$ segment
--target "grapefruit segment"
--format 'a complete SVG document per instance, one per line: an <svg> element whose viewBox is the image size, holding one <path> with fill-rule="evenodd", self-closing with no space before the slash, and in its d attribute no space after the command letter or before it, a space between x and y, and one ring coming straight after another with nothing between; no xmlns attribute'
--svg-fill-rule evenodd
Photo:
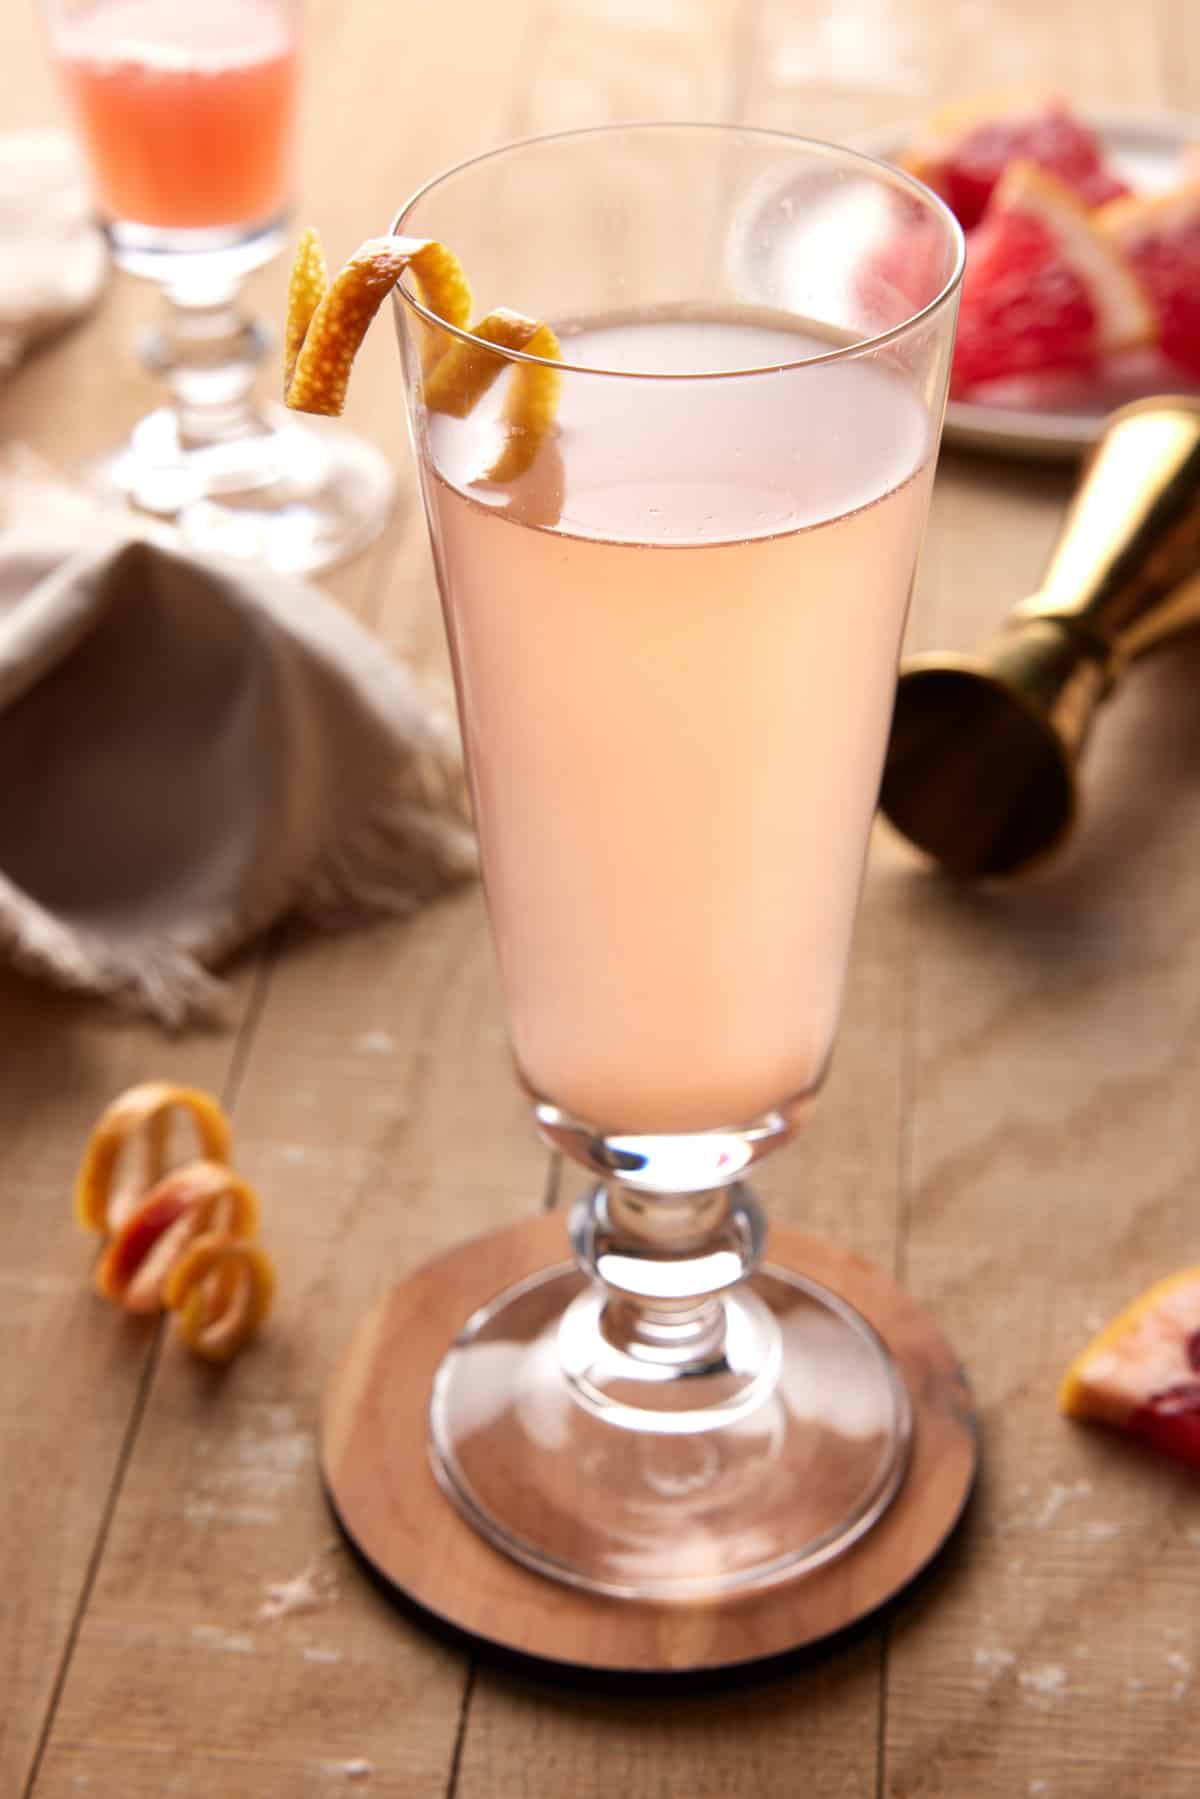
<svg viewBox="0 0 1200 1799"><path fill-rule="evenodd" d="M964 280L952 379L956 395L985 382L1053 370L1087 370L1108 352L1151 341L1155 334L1154 314L1140 284L1111 235L1101 230L1078 197L1053 176L1025 161L1012 164L996 188L983 223L972 242Z"/></svg>
<svg viewBox="0 0 1200 1799"><path fill-rule="evenodd" d="M1200 1267L1192 1267L1155 1284L1115 1318L1070 1365L1059 1389L1058 1402L1063 1415L1083 1421L1096 1422L1133 1434L1163 1452L1200 1467Z"/></svg>
<svg viewBox="0 0 1200 1799"><path fill-rule="evenodd" d="M1089 207L1102 205L1129 191L1126 184L1106 165L1100 141L1071 111L1064 97L1050 88L1001 90L950 104L934 113L901 159L902 165L940 193L967 230L981 220L995 187L1012 162L1022 159L1054 175Z"/></svg>
<svg viewBox="0 0 1200 1799"><path fill-rule="evenodd" d="M1136 272L1156 312L1161 353L1194 377L1200 377L1200 171L1192 178L1169 193L1121 198L1100 210L1097 221L1103 232L1120 251Z"/></svg>

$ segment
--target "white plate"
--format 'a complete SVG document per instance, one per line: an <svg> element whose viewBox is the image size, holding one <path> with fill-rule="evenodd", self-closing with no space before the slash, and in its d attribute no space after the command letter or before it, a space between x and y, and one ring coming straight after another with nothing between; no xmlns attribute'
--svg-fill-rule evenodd
<svg viewBox="0 0 1200 1799"><path fill-rule="evenodd" d="M1035 457L1065 459L1077 457L1096 441L1111 410L1129 401L1162 392L1200 393L1200 385L1153 353L1137 352L1111 359L1102 377L1070 377L1006 383L988 403L952 401L947 408L945 439L960 446ZM1179 156L1186 145L1200 143L1200 119L1164 114L1088 113L1083 119L1099 136L1115 169L1138 191L1167 189L1179 180ZM895 129L856 139L857 146L885 159L896 156L911 137Z"/></svg>

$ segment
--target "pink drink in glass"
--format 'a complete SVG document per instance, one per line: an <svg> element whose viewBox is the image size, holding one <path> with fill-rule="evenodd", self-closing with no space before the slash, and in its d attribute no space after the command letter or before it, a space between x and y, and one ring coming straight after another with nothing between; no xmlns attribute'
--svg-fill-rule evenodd
<svg viewBox="0 0 1200 1799"><path fill-rule="evenodd" d="M552 427L542 432L520 354L500 355L486 400L456 419L432 375L449 336L407 283L396 298L409 404L452 655L487 890L516 1057L544 1137L594 1177L564 1220L575 1265L555 1259L479 1299L437 1367L429 1409L433 1468L446 1491L488 1542L544 1574L609 1596L692 1601L755 1588L808 1571L849 1550L881 1516L905 1478L914 1412L901 1371L867 1320L802 1270L763 1261L767 1223L747 1177L803 1118L829 1060L893 696L897 652L930 493L963 257L962 233L937 199L897 171L835 147L745 129L663 124L575 132L507 147L434 179L397 215L396 231L452 244L470 271L481 310L502 303L551 325L562 343Z"/></svg>
<svg viewBox="0 0 1200 1799"><path fill-rule="evenodd" d="M574 1115L639 1132L691 1131L744 1121L818 1085L833 1042L870 814L882 765L897 652L927 504L935 441L926 409L909 383L880 363L845 361L811 371L798 409L778 373L637 385L635 427L625 382L576 376L564 380L558 443L512 491L470 485L494 452L498 398L463 422L430 416L427 488L475 793L488 893L517 1059L529 1087ZM583 330L563 340L570 363L669 372L782 364L831 349L829 340L735 317L702 321L664 318Z"/></svg>
<svg viewBox="0 0 1200 1799"><path fill-rule="evenodd" d="M289 194L298 85L298 54L287 13L260 0L196 0L164 7L159 0L117 0L61 23L54 37L55 54L89 156L99 208L110 220L177 230L249 225L283 212Z"/></svg>

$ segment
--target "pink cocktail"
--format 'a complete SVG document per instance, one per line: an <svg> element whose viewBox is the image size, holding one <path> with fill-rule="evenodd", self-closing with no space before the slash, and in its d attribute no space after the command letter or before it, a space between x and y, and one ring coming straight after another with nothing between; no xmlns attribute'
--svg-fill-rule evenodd
<svg viewBox="0 0 1200 1799"><path fill-rule="evenodd" d="M172 229L244 226L276 218L286 209L290 195L298 87L298 52L291 18L263 0L195 0L164 8L159 0L123 0L66 22L54 41L60 70L90 158L98 205L109 219Z"/></svg>
<svg viewBox="0 0 1200 1799"><path fill-rule="evenodd" d="M864 851L861 827L878 787L897 652L928 496L935 434L910 385L875 364L850 361L812 372L802 406L779 405L779 376L690 386L645 380L636 390L636 428L620 380L566 380L558 421L560 450L508 495L472 485L495 440L497 400L461 421L430 416L427 495L440 558L474 781L489 899L517 1061L530 1088L577 1116L647 1132L703 1130L753 1118L818 1084L832 1045ZM563 337L570 361L608 370L774 367L831 349L828 339L727 315L592 326ZM563 481L557 520L546 519L546 482Z"/></svg>
<svg viewBox="0 0 1200 1799"><path fill-rule="evenodd" d="M743 1177L799 1124L829 1065L891 709L897 654L931 488L963 258L962 233L937 199L896 171L837 148L735 128L660 125L577 132L511 147L435 179L395 220L399 234L440 239L462 256L484 308L504 304L552 326L561 346L553 424L515 480L492 475L506 431L520 434L520 355L506 352L485 402L455 418L428 385L451 336L407 281L397 301L410 410L457 688L488 900L517 1064L543 1135L599 1178L567 1226L578 1265L542 1269L477 1307L438 1366L430 1410L433 1466L456 1505L492 1543L545 1574L613 1596L696 1601L766 1585L811 1569L847 1549L882 1515L904 1479L913 1410L893 1358L865 1320L800 1272L762 1264L765 1218Z"/></svg>

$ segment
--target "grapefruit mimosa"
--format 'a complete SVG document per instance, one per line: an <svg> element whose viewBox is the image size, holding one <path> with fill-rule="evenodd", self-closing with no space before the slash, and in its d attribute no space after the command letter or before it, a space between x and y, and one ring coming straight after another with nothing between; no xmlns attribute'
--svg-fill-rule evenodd
<svg viewBox="0 0 1200 1799"><path fill-rule="evenodd" d="M570 133L497 152L433 181L397 217L397 234L452 245L486 307L502 303L552 328L560 345L554 425L510 464L497 451L519 441L527 352L471 350L507 365L480 404L447 407L439 349L471 333L442 324L406 276L395 298L410 410L453 662L487 890L517 1064L543 1135L600 1178L568 1224L578 1266L533 1275L473 1313L438 1369L430 1414L434 1466L449 1496L491 1542L539 1571L610 1595L695 1600L774 1583L839 1555L878 1519L903 1481L911 1430L910 1400L888 1350L857 1312L804 1277L759 1264L766 1224L743 1175L797 1125L829 1062L890 715L898 650L931 488L962 265L962 234L942 203L904 175L846 151L739 128L662 125Z"/></svg>
<svg viewBox="0 0 1200 1799"><path fill-rule="evenodd" d="M555 524L523 522L523 503L536 508L538 470L506 496L471 488L494 430L493 408L478 408L465 427L441 415L430 418L428 502L451 622L491 908L517 1062L530 1089L578 1116L641 1131L701 1130L753 1118L817 1084L832 1043L865 845L861 827L878 789L898 647L926 506L933 451L929 418L907 384L867 362L836 363L810 376L806 406L779 406L775 373L729 385L645 383L633 435L620 381L568 381L559 417L563 491ZM830 347L809 335L724 318L604 326L563 336L564 356L606 369L780 366ZM857 421L853 439L835 431L839 417Z"/></svg>

